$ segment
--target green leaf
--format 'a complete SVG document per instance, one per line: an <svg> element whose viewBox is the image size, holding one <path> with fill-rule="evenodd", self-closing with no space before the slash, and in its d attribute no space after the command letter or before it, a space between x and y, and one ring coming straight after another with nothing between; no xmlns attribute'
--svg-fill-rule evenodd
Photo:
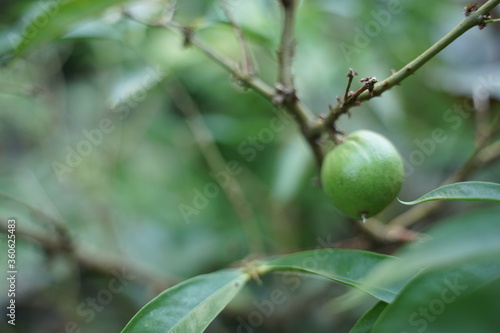
<svg viewBox="0 0 500 333"><path fill-rule="evenodd" d="M182 283L166 290L143 307L131 320L121 333L169 333L179 332L202 333L210 323L235 296L248 280L248 275L237 269L229 269L209 274L197 276Z"/></svg>
<svg viewBox="0 0 500 333"><path fill-rule="evenodd" d="M446 219L434 226L426 232L426 236L420 241L405 246L395 254L402 260L384 262L374 270L372 275L368 278L367 283L374 285L382 283L395 283L399 281L399 286L404 286L404 282L409 280L412 274L416 274L424 268L433 269L444 266L456 265L473 262L479 259L500 258L500 225L499 221L500 209L496 206L489 209L483 209Z"/></svg>
<svg viewBox="0 0 500 333"><path fill-rule="evenodd" d="M497 286L496 290L490 286L484 291L482 286L500 277L500 261L491 258L453 268L443 267L420 275L407 284L393 303L389 304L380 316L374 326L373 333L392 332L466 332L497 332L500 325L500 318L494 309L498 309L499 304L498 297L498 281L493 284Z"/></svg>
<svg viewBox="0 0 500 333"><path fill-rule="evenodd" d="M383 283L383 282L372 285L368 284L364 281L367 275L376 267L384 261L397 261L397 258L366 251L332 249L328 248L302 252L286 256L265 262L260 269L261 272L286 270L293 270L322 276L347 285L355 287L366 292L383 301L389 301L393 299L402 286Z"/></svg>
<svg viewBox="0 0 500 333"><path fill-rule="evenodd" d="M413 205L428 201L445 200L481 201L487 201L500 202L500 184L488 182L481 182L473 181L471 182L462 182L443 186L429 192L416 200L408 202L405 202L398 199L399 202L406 205Z"/></svg>
<svg viewBox="0 0 500 333"><path fill-rule="evenodd" d="M371 333L373 326L381 314L385 309L387 307L387 303L383 302L379 302L366 312L358 321L355 325L348 333Z"/></svg>
<svg viewBox="0 0 500 333"><path fill-rule="evenodd" d="M58 38L68 31L72 25L89 17L100 14L108 7L124 2L124 0L74 0L72 1L57 1L37 4L37 6L20 21L18 29L10 32L7 37L10 42L12 50L18 55L22 54L45 42Z"/></svg>

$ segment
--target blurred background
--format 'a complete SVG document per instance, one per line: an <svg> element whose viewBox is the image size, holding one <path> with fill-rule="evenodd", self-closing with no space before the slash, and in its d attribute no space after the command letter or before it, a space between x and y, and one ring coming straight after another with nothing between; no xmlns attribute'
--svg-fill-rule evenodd
<svg viewBox="0 0 500 333"><path fill-rule="evenodd" d="M0 322L0 332L118 332L143 305L164 289L187 278L225 268L254 255L272 255L325 246L367 249L391 254L396 246L377 243L356 224L337 212L318 186L318 170L310 151L293 121L256 93L250 91L193 46L184 46L182 37L167 29L147 25L168 14L168 2L151 0L122 3L118 1L84 1L78 9L65 10L65 1L21 1L3 1L0 16L0 213L3 224L9 217L17 220L17 260L16 327ZM370 129L390 138L406 162L405 184L398 198L410 201L435 188L464 164L499 107L500 89L500 25L490 24L484 29L473 28L400 85L357 108L340 120L339 127L347 133L360 129ZM463 18L464 1L402 1L399 7L390 7L393 1L313 0L301 2L296 28L297 45L294 69L298 96L317 116L328 113L328 106L344 93L349 67L359 72L352 89L358 89L362 77L386 78L394 70L400 69L458 24ZM332 315L325 310L332 299L346 291L344 286L312 277L301 279L300 288L293 289L277 274L264 277L264 285L250 284L206 332L347 332L364 309ZM225 5L245 33L257 74L272 86L276 80L276 52L280 35L280 9L276 0L225 0ZM210 47L235 60L242 61L240 45L218 1L196 0L178 3L173 20L192 28ZM286 291L287 301L258 327L245 327L258 302L267 298L275 287ZM484 204L455 202L416 224L417 229L444 216ZM500 181L500 169L493 161L468 176L469 180ZM377 217L385 223L409 208L395 202ZM21 36L31 35L27 27L40 29L19 53L11 50ZM0 233L0 271L6 272L6 234ZM0 303L5 310L7 281L0 278ZM38 26L28 23L38 16Z"/></svg>

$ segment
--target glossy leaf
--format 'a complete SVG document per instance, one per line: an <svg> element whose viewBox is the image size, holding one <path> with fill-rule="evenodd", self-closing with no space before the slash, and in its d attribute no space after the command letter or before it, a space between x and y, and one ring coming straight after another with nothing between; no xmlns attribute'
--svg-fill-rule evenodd
<svg viewBox="0 0 500 333"><path fill-rule="evenodd" d="M248 279L248 275L239 270L231 269L195 277L166 290L143 307L131 320L121 333L169 333L179 332L202 333L210 323L236 295Z"/></svg>
<svg viewBox="0 0 500 333"><path fill-rule="evenodd" d="M479 182L476 181L472 182L462 182L443 186L431 191L428 193L413 201L407 202L399 200L402 204L409 205L414 205L425 202L440 200L452 200L475 201L487 201L500 202L500 184L488 182Z"/></svg>
<svg viewBox="0 0 500 333"><path fill-rule="evenodd" d="M381 314L386 308L388 304L384 302L379 302L370 309L359 319L355 325L348 333L371 333L373 326Z"/></svg>
<svg viewBox="0 0 500 333"><path fill-rule="evenodd" d="M498 309L499 304L498 295L498 287L495 291L490 287L482 291L483 284L491 282L500 276L500 261L491 258L464 265L460 265L454 268L444 267L420 275L406 285L393 303L389 304L380 316L374 326L373 333L392 332L471 332L495 332L494 328L500 327L500 319L494 309Z"/></svg>
<svg viewBox="0 0 500 333"><path fill-rule="evenodd" d="M398 261L396 258L371 252L355 250L349 250L331 249L327 248L297 253L266 262L261 269L261 271L272 271L293 270L322 276L347 285L352 286L364 291L383 301L389 301L393 299L402 286L397 284L394 285L381 282L373 285L367 284L365 281L366 276L377 266L386 261Z"/></svg>

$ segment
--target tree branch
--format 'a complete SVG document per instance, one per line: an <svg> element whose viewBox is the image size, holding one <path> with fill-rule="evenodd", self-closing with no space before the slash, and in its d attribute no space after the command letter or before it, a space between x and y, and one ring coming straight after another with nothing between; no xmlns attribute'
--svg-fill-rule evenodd
<svg viewBox="0 0 500 333"><path fill-rule="evenodd" d="M284 86L283 84L279 84L276 90L254 75L248 75L241 70L233 60L221 54L197 37L193 32L174 21L169 21L156 24L149 24L142 22L141 23L156 27L161 26L165 27L172 31L182 35L189 44L195 46L209 58L234 76L234 77L272 103L278 106L282 105L292 115L299 126L301 131L312 150L318 166L320 168L323 157L323 153L321 148L317 142L317 138L321 135L316 133L310 133L310 125L313 119L312 112L302 103L297 98L294 91L286 97L286 91L281 91L279 86ZM279 83L282 77L289 77L292 83L291 86L293 90L293 78L291 72L291 63L292 59L287 56L290 65L287 70L281 70L279 76ZM285 25L287 30L293 32L289 27L293 24L294 20L287 16ZM124 15L134 20L136 19L124 11ZM286 39L290 38L287 32ZM289 74L284 74L290 71Z"/></svg>
<svg viewBox="0 0 500 333"><path fill-rule="evenodd" d="M207 44L201 40L191 31L187 31L187 29L178 23L173 21L161 23L161 25L174 32L182 35L186 40L187 38L189 44L195 46L209 58L234 76L238 80L252 89L271 102L274 95L274 89L259 78L252 75L248 75L241 70L235 61L219 53ZM140 23L144 24L146 23L142 22Z"/></svg>
<svg viewBox="0 0 500 333"><path fill-rule="evenodd" d="M318 168L320 168L323 160L323 151L318 143L318 139L321 133L313 134L310 131L310 125L314 116L305 105L301 103L296 93L294 82L293 69L293 61L295 54L295 48L296 44L295 35L295 24L297 0L280 0L283 10L283 18L280 45L278 51L278 75L276 86L276 93L273 99L275 105L285 107L298 124L303 135L313 152Z"/></svg>
<svg viewBox="0 0 500 333"><path fill-rule="evenodd" d="M315 125L310 129L311 134L320 133L330 128L334 127L336 121L340 116L348 111L352 107L358 105L361 101L366 101L374 97L379 96L384 92L399 84L405 79L415 72L426 63L456 39L475 26L481 25L484 21L484 16L500 3L500 0L490 0L474 12L471 13L459 24L441 39L420 55L401 69L387 78L376 84L372 92L364 92L355 100L342 101L336 107L332 108L328 116L323 120L317 121Z"/></svg>
<svg viewBox="0 0 500 333"><path fill-rule="evenodd" d="M278 84L280 85L279 89L283 91L287 95L294 94L294 80L292 70L293 60L295 52L295 45L296 45L294 29L296 12L296 0L280 0L283 8L283 15L284 13L280 46L278 52Z"/></svg>
<svg viewBox="0 0 500 333"><path fill-rule="evenodd" d="M226 2L226 0L220 0L219 2L228 20L232 26L236 36L240 44L243 56L243 62L242 69L244 74L248 76L254 76L254 68L252 63L251 56L244 34L240 26L236 22L233 17L231 11Z"/></svg>
<svg viewBox="0 0 500 333"><path fill-rule="evenodd" d="M472 28L479 25L483 22L483 16L489 12L500 3L500 0L491 0L479 8L476 12L472 13L467 17L453 29L428 49L404 67L392 75L375 86L373 96L366 93L362 94L359 98L360 101L368 100L375 96L379 96L384 92L403 81L407 77L414 73L426 63L454 41L459 37Z"/></svg>

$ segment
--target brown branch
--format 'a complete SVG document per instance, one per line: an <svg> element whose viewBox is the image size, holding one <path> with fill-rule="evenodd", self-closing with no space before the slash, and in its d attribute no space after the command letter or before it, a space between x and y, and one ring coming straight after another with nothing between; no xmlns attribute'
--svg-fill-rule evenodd
<svg viewBox="0 0 500 333"><path fill-rule="evenodd" d="M350 90L354 77L355 76L359 74L351 68L350 67L348 74L346 75L348 78L348 84L347 84L343 100L346 102L349 96Z"/></svg>
<svg viewBox="0 0 500 333"><path fill-rule="evenodd" d="M320 135L319 133L311 134L310 127L313 118L312 114L305 105L301 103L296 93L295 88L293 72L293 61L295 54L295 48L296 44L295 35L295 20L296 16L297 0L280 0L283 11L282 27L280 44L278 50L278 70L276 88L276 93L273 99L273 103L279 107L284 107L293 117L298 124L303 135L311 148L319 169L323 160L324 154L318 142Z"/></svg>
<svg viewBox="0 0 500 333"><path fill-rule="evenodd" d="M251 59L251 55L244 35L243 31L239 25L238 25L234 19L230 9L228 7L226 0L219 0L220 4L228 20L232 26L241 48L243 56L243 66L242 64L243 73L248 76L253 76L255 73L253 64Z"/></svg>
<svg viewBox="0 0 500 333"><path fill-rule="evenodd" d="M296 0L280 0L283 8L283 18L281 39L278 51L278 81L279 89L285 93L285 96L289 95L292 99L295 94L294 81L292 70L293 60L295 53L295 45L296 45L294 29L295 24L296 8L297 7Z"/></svg>

